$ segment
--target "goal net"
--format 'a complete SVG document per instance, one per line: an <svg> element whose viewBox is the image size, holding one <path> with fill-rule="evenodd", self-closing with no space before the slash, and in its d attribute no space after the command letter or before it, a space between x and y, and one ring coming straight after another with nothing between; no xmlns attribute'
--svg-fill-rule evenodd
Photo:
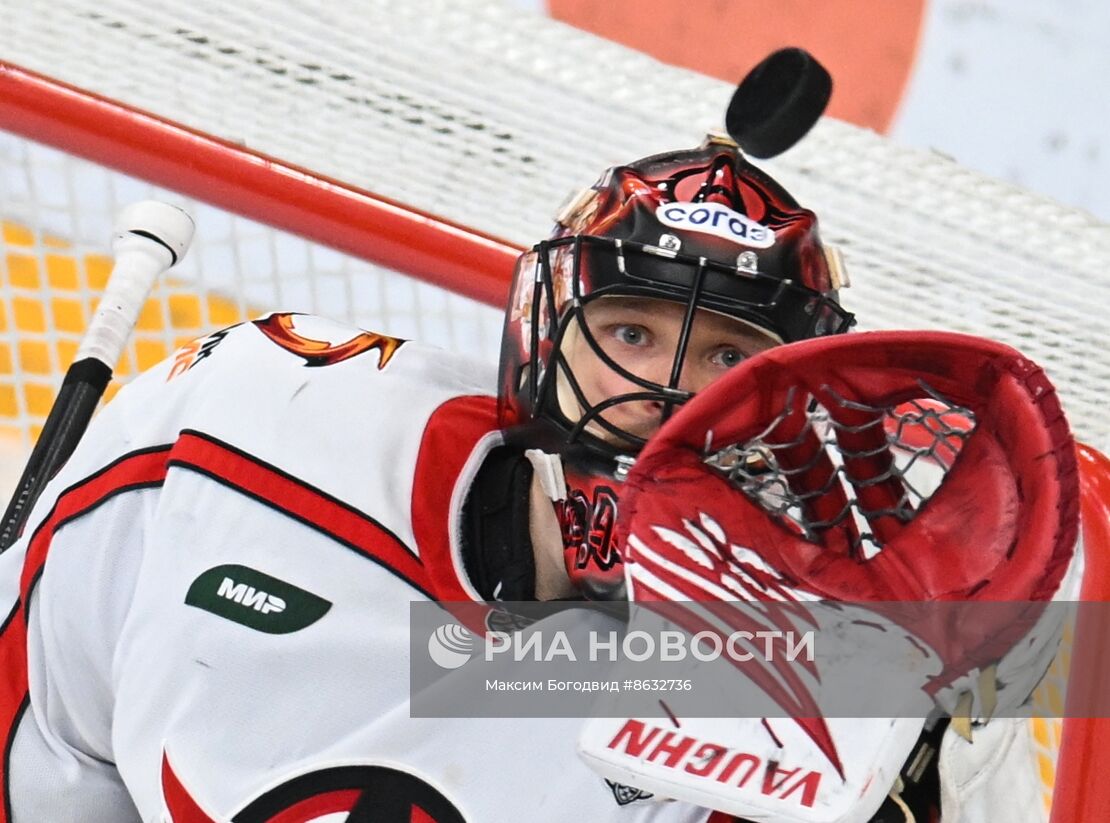
<svg viewBox="0 0 1110 823"><path fill-rule="evenodd" d="M0 388L0 430L16 473L44 416L110 265L106 253L112 216L123 203L156 194L198 215L197 241L183 264L166 277L144 312L121 369L122 379L170 354L182 342L264 310L315 311L391 335L421 339L493 359L499 346L500 312L515 251L546 236L560 202L611 164L699 143L707 130L720 128L730 85L679 69L497 0L315 3L304 0L170 3L166 0L0 0ZM936 154L898 147L872 133L824 119L797 148L763 165L821 219L823 237L842 251L853 283L841 296L865 328L937 328L979 334L1014 345L1044 366L1058 387L1077 437L1103 450L1110 446L1110 420L1101 406L1110 371L1110 228L1089 215L971 172ZM1060 723L1043 723L1045 806L1052 801ZM1063 793L1057 792L1056 821L1078 820Z"/></svg>

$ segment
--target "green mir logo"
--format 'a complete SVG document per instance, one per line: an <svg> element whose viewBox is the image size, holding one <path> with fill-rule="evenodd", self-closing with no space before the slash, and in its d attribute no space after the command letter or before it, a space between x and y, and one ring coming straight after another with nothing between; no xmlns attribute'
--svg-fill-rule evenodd
<svg viewBox="0 0 1110 823"><path fill-rule="evenodd" d="M319 620L331 607L331 602L303 589L254 569L236 564L227 564L208 569L191 584L185 599L185 603L256 630L273 634L285 634L300 630Z"/></svg>

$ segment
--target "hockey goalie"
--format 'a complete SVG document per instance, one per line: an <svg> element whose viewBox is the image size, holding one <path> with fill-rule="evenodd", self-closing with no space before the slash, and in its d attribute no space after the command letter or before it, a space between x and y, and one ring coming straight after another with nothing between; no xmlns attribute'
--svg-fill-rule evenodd
<svg viewBox="0 0 1110 823"><path fill-rule="evenodd" d="M1024 704L1054 653L1061 629L1040 606L1067 594L1078 558L1074 447L1052 390L1039 369L1005 346L949 335L846 335L854 318L839 303L842 269L818 236L816 217L724 138L613 168L561 212L555 233L521 258L509 300L500 375L451 353L301 315L280 312L212 335L135 380L106 408L35 507L22 538L0 558L2 823L160 821L261 823L574 821L841 823L979 823L1036 819L1027 724L1005 711ZM802 709L787 718L746 717L742 705L724 721L677 714L668 720L669 746L715 745L677 768L645 742L638 753L613 741L652 734L640 719L411 717L406 616L411 602L562 599L626 600L655 610L694 603L683 613L720 631L735 623L744 603L1018 601L1031 605L1019 624L972 626L954 636L883 613L943 665L929 717L849 720ZM759 776L720 778L738 751L760 762ZM821 775L795 791L783 792L779 764Z"/></svg>

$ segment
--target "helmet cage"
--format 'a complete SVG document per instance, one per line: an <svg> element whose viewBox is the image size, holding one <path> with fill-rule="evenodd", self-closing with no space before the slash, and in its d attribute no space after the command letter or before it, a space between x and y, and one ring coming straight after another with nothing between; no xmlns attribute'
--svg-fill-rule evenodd
<svg viewBox="0 0 1110 823"><path fill-rule="evenodd" d="M744 268L742 255L736 266L639 242L591 235L577 235L539 242L532 250L536 257L529 332L525 403L536 417L545 417L564 431L568 444L581 444L604 454L638 452L646 440L606 420L604 412L624 403L653 401L661 403L661 424L693 394L678 387L697 310L704 308L752 325L784 343L847 331L854 317L829 296L794 281ZM609 295L661 299L684 305L685 311L667 384L656 383L636 375L607 354L590 329L584 309L589 303ZM590 404L562 347L573 322L600 363L642 390L624 393ZM579 419L570 420L559 401L559 376L579 406ZM591 423L618 440L616 444L588 431Z"/></svg>

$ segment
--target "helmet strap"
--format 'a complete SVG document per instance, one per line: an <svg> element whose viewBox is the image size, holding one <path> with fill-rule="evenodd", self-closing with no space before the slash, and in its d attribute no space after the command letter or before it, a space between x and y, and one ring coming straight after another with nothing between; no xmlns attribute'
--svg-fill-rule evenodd
<svg viewBox="0 0 1110 823"><path fill-rule="evenodd" d="M557 455L545 452L539 449L528 449L524 454L538 477L544 494L553 502L557 502L566 498L566 482L563 471L562 459Z"/></svg>

